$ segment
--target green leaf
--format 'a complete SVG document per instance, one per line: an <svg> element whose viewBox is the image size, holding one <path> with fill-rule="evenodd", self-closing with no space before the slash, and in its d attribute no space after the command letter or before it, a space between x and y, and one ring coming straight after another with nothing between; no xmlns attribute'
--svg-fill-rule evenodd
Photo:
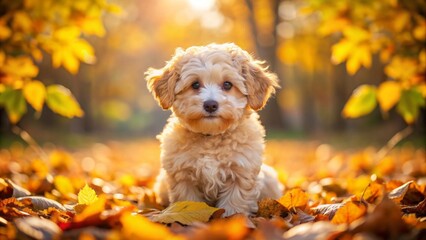
<svg viewBox="0 0 426 240"><path fill-rule="evenodd" d="M365 115L373 111L377 104L376 95L376 87L371 85L361 85L353 91L351 96L345 105L342 113L344 117L349 118L357 118L361 116Z"/></svg>
<svg viewBox="0 0 426 240"><path fill-rule="evenodd" d="M86 184L79 192L78 195L78 204L85 204L89 205L96 201L98 198L95 191Z"/></svg>
<svg viewBox="0 0 426 240"><path fill-rule="evenodd" d="M60 115L70 118L83 116L84 113L77 102L74 97L68 89L61 85L51 85L47 87L47 91L46 102L49 108L54 112Z"/></svg>
<svg viewBox="0 0 426 240"><path fill-rule="evenodd" d="M397 106L397 110L399 114L403 117L407 124L411 124L415 121L419 114L419 110L420 108L425 106L425 98L423 98L422 94L418 90L414 88L414 89L403 90L401 96L400 100Z"/></svg>
<svg viewBox="0 0 426 240"><path fill-rule="evenodd" d="M21 90L16 90L6 87L6 88L0 95L0 103L4 105L5 108L9 118L10 122L14 124L18 122L25 113L26 113L27 109L26 103L22 92Z"/></svg>

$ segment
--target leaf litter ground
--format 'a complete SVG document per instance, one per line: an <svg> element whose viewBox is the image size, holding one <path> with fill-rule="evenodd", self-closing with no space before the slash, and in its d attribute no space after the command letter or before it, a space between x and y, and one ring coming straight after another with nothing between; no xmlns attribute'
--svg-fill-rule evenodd
<svg viewBox="0 0 426 240"><path fill-rule="evenodd" d="M86 149L69 152L51 145L26 147L16 143L7 149L0 150L0 239L208 239L422 239L426 234L426 167L425 150L407 145L397 148L384 155L374 148L367 148L354 151L335 151L332 146L310 142L268 141L264 159L278 171L280 180L286 187L280 199L263 199L258 202L259 211L251 216L237 214L228 218L221 217L225 210L197 202L179 202L165 207L157 205L151 189L159 168L159 147L157 142L145 140L121 143L96 144Z"/></svg>

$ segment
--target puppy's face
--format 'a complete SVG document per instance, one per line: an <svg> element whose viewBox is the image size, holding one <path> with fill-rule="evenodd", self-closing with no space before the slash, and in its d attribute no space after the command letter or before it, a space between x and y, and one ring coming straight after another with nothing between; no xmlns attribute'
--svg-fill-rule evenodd
<svg viewBox="0 0 426 240"><path fill-rule="evenodd" d="M239 121L249 109L259 110L263 107L270 95L278 85L276 77L260 66L258 61L253 60L250 55L233 44L213 44L203 47L191 47L184 51L178 49L175 55L163 69L148 69L147 74L148 87L164 109L171 109L186 128L194 132L213 135L222 133L238 125Z"/></svg>

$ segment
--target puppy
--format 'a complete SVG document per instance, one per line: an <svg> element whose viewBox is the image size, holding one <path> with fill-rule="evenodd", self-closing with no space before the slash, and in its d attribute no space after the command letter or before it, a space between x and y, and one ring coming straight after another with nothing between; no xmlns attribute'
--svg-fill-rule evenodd
<svg viewBox="0 0 426 240"><path fill-rule="evenodd" d="M171 109L172 113L162 133L158 137L161 143L161 170L154 188L160 204L165 205L178 201L202 201L216 207L225 209L225 217L239 212L248 215L257 211L257 201L261 198L279 198L283 190L276 173L272 168L262 164L265 131L256 112L262 108L278 86L277 77L261 66L261 62L253 59L248 53L232 43L190 47L186 50L178 49L170 61L161 69L150 68L146 73L147 86L163 109Z"/></svg>

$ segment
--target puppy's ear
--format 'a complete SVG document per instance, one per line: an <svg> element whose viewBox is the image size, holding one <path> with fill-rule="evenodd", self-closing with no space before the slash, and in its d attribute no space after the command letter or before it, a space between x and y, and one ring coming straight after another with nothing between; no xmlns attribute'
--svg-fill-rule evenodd
<svg viewBox="0 0 426 240"><path fill-rule="evenodd" d="M174 91L176 83L179 79L179 72L177 68L177 64L179 57L182 53L182 49L177 49L175 55L162 69L158 69L150 68L145 72L145 78L147 81L147 85L149 90L154 96L160 105L164 109L169 109L173 104L175 97Z"/></svg>
<svg viewBox="0 0 426 240"><path fill-rule="evenodd" d="M258 110L262 109L265 105L270 96L275 93L275 89L279 87L278 80L276 75L272 73L267 71L267 67L262 67L262 62L254 60L250 57L248 61L244 61L241 67L243 77L245 78L247 90L248 104L253 110Z"/></svg>

